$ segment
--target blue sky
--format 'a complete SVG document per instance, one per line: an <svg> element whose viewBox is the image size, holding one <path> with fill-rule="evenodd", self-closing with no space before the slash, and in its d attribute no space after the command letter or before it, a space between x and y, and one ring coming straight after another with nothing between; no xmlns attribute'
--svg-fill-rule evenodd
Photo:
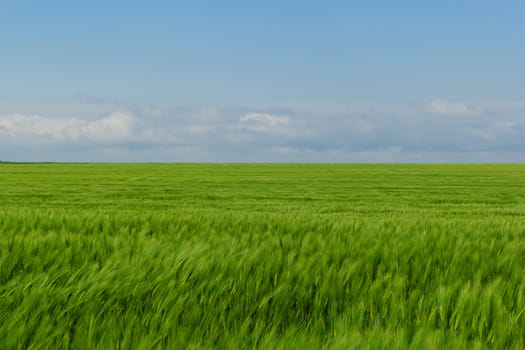
<svg viewBox="0 0 525 350"><path fill-rule="evenodd" d="M0 160L29 161L138 161L393 162L525 162L525 1L251 1L188 1L172 2L150 1L21 1L0 2Z"/></svg>

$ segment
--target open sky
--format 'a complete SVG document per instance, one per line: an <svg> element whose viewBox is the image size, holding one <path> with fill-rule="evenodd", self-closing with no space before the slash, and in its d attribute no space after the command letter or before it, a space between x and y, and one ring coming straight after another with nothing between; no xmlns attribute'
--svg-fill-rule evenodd
<svg viewBox="0 0 525 350"><path fill-rule="evenodd" d="M41 1L0 1L0 161L73 161L318 162L525 162L525 1L444 0L436 1L169 1Z"/></svg>

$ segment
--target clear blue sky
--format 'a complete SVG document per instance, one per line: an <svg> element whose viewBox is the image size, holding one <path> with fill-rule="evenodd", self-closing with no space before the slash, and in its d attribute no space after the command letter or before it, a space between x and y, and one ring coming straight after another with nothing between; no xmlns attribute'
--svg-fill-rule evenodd
<svg viewBox="0 0 525 350"><path fill-rule="evenodd" d="M167 161L524 161L525 111L525 1L177 1L6 1L0 3L0 148L0 160Z"/></svg>

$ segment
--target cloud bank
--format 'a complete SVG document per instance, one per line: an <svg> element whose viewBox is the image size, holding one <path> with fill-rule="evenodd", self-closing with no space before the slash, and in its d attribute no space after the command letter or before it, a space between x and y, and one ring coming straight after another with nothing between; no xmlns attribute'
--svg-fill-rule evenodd
<svg viewBox="0 0 525 350"><path fill-rule="evenodd" d="M438 99L418 104L354 103L325 104L300 103L260 106L198 106L190 107L127 106L127 111L99 111L98 117L58 117L17 113L0 114L0 159L18 161L173 161L219 162L224 161L283 162L525 162L525 103L521 101L502 102L494 101L453 101ZM113 103L102 105L102 109L119 107Z"/></svg>
<svg viewBox="0 0 525 350"><path fill-rule="evenodd" d="M137 119L134 115L127 113L115 112L107 117L91 121L72 118L51 118L47 117L16 114L5 116L0 116L0 134L4 137L8 138L16 142L37 142L41 143L58 142L76 142L85 141L90 142L115 143L132 140L134 138Z"/></svg>
<svg viewBox="0 0 525 350"><path fill-rule="evenodd" d="M431 101L427 104L427 108L429 112L436 115L453 116L463 117L474 116L479 116L485 114L485 108L482 103L459 101L454 101L438 100L440 99Z"/></svg>

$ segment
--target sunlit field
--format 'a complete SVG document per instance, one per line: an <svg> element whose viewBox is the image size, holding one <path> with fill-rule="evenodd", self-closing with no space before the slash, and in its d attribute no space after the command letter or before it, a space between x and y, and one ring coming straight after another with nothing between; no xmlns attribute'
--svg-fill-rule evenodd
<svg viewBox="0 0 525 350"><path fill-rule="evenodd" d="M525 349L525 165L431 165L175 164L0 164L0 349L115 349L255 348L272 349Z"/></svg>

